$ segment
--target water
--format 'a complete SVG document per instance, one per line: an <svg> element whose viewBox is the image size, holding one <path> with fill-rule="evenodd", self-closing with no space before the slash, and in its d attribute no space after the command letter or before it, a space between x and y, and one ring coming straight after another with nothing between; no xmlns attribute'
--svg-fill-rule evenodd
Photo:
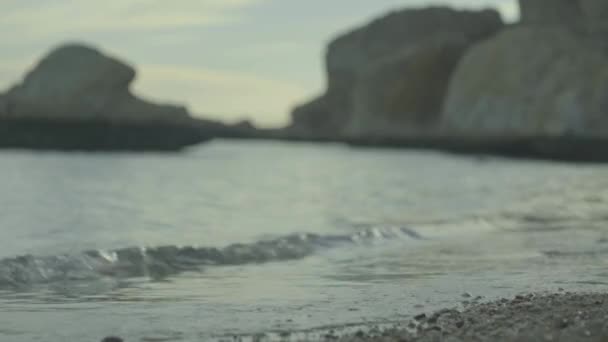
<svg viewBox="0 0 608 342"><path fill-rule="evenodd" d="M0 341L95 341L112 334L126 337L128 341L194 341L286 331L306 332L320 328L391 322L446 306L460 305L465 292L488 299L529 291L558 290L606 291L608 280L608 167L473 157L459 157L439 153L372 149L358 150L336 145L293 144L219 141L193 148L181 154L94 154L12 151L0 151Z"/></svg>

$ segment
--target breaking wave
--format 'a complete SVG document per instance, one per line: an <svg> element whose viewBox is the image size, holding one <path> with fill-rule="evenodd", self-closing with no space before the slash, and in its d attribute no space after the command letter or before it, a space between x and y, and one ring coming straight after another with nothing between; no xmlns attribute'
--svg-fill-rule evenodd
<svg viewBox="0 0 608 342"><path fill-rule="evenodd" d="M17 289L58 282L95 280L106 277L121 278L146 277L157 280L163 279L186 271L202 271L205 267L227 265L237 265L292 260L306 257L319 250L353 244L362 245L383 241L401 239L422 239L416 231L403 227L395 228L372 228L348 235L293 234L284 237L247 244L233 244L223 248L166 246L156 247L131 247L112 250L93 250L75 254L48 256L25 255L0 260L0 289Z"/></svg>

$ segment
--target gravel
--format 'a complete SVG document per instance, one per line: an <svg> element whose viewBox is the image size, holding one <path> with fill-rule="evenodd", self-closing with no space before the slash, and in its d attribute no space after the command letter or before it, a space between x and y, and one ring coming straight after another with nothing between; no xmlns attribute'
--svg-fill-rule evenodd
<svg viewBox="0 0 608 342"><path fill-rule="evenodd" d="M486 303L472 304L462 311L454 309L444 309L431 314L421 313L414 316L410 322L404 324L405 328L390 328L382 331L358 332L352 335L345 335L336 340L343 341L443 341L450 342L473 341L608 341L608 294L594 293L557 293L537 295L533 294L519 295L511 299L502 299Z"/></svg>

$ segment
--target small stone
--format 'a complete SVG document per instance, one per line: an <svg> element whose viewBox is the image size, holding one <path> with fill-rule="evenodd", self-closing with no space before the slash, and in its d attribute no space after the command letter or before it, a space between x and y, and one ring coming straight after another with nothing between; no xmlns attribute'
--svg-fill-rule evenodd
<svg viewBox="0 0 608 342"><path fill-rule="evenodd" d="M471 293L467 292L466 292L462 294L462 297L465 298L472 298L473 296Z"/></svg>
<svg viewBox="0 0 608 342"><path fill-rule="evenodd" d="M436 331L441 332L442 330L442 328L438 326L431 326L426 329L426 331Z"/></svg>
<svg viewBox="0 0 608 342"><path fill-rule="evenodd" d="M414 319L417 321L421 321L425 319L427 318L425 317L427 317L425 313L424 313L414 316Z"/></svg>
<svg viewBox="0 0 608 342"><path fill-rule="evenodd" d="M359 338L363 338L365 337L365 333L361 330L358 330L355 334L356 337Z"/></svg>
<svg viewBox="0 0 608 342"><path fill-rule="evenodd" d="M110 337L106 337L101 341L104 342L124 342L124 340L122 338L113 336L108 336Z"/></svg>
<svg viewBox="0 0 608 342"><path fill-rule="evenodd" d="M456 327L458 328L462 328L465 324L465 322L463 321L459 321L456 323Z"/></svg>
<svg viewBox="0 0 608 342"><path fill-rule="evenodd" d="M559 320L556 325L558 329L564 329L568 327L570 323L566 318Z"/></svg>

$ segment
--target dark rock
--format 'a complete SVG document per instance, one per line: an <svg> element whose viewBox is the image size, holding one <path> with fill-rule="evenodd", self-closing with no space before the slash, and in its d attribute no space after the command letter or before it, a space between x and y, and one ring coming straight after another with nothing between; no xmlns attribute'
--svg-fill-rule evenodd
<svg viewBox="0 0 608 342"><path fill-rule="evenodd" d="M527 25L572 26L580 25L582 18L582 13L578 0L519 0L520 13L520 22Z"/></svg>
<svg viewBox="0 0 608 342"><path fill-rule="evenodd" d="M568 327L570 324L569 320L565 318L561 319L559 319L556 324L556 327L560 329L564 329Z"/></svg>
<svg viewBox="0 0 608 342"><path fill-rule="evenodd" d="M122 338L118 337L109 336L111 337L106 337L101 341L104 342L123 342L125 341Z"/></svg>
<svg viewBox="0 0 608 342"><path fill-rule="evenodd" d="M414 319L417 321L421 321L427 318L426 314L424 313L414 316Z"/></svg>
<svg viewBox="0 0 608 342"><path fill-rule="evenodd" d="M211 136L199 129L197 120L193 119L184 107L171 105L160 105L139 99L130 92L129 87L135 76L135 69L88 46L77 44L68 44L53 50L28 73L21 84L16 85L5 94L0 96L0 147L43 149L93 150L177 150L186 146L209 140Z"/></svg>
<svg viewBox="0 0 608 342"><path fill-rule="evenodd" d="M336 137L347 133L356 136L372 133L364 131L367 122L373 123L382 134L395 117L395 122L430 121L439 112L437 107L452 69L465 46L490 36L503 25L496 11L457 11L440 7L420 9L410 9L393 12L366 25L339 37L330 43L326 55L327 89L324 94L308 103L295 108L292 114L292 125L288 128L293 135L316 137ZM417 86L423 86L416 94L410 94ZM372 114L369 110L379 111Z"/></svg>

